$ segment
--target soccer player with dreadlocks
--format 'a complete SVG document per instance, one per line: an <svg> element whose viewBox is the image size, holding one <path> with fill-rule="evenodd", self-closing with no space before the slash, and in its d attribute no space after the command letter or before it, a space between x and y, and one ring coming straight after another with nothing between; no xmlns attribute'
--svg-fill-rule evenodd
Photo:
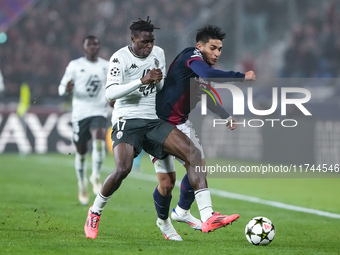
<svg viewBox="0 0 340 255"><path fill-rule="evenodd" d="M88 216L84 228L86 237L95 239L98 232L98 224L104 207L112 195L120 186L122 182L131 171L133 160L142 150L159 159L164 159L169 154L183 160L187 169L188 179L194 190L199 193L207 189L207 183L205 173L195 172L195 167L202 164L200 152L185 134L169 123L158 118L156 112L156 92L161 90L166 70L164 52L160 47L154 45L153 29L157 29L148 18L145 22L141 19L130 26L131 34L131 44L115 52L111 57L106 86L106 97L110 102L116 101L112 115L112 133L113 149L115 160L115 169L105 180L101 190L88 212ZM160 194L154 197L158 216L157 224L166 239L182 241L181 237L177 234L168 217L171 197L165 197ZM210 231L228 224L229 215L213 215L209 221L221 223L208 227ZM210 194L208 198L204 191L202 196L196 197L198 208L202 209L207 206L211 207Z"/></svg>
<svg viewBox="0 0 340 255"><path fill-rule="evenodd" d="M154 39L153 30L158 28L154 26L149 18L145 21L140 19L130 26L131 34L131 44L115 52L110 59L106 87L106 96L109 101L116 101L112 115L112 134L113 148L115 160L115 169L106 179L103 184L101 191L97 196L92 207L89 210L88 217L84 228L86 237L95 239L97 235L100 216L108 200L117 189L130 172L132 167L134 157L138 156L142 149L152 155L163 158L168 154L162 151L167 149L167 152L175 154L183 158L189 158L189 142L186 148L178 148L174 141L182 138L183 134L172 125L160 120L157 116L155 110L155 99L156 91L160 90L163 84L163 76L165 76L166 70L164 51L159 47L154 45ZM169 219L160 222L160 227L166 238L174 240L182 240L176 232ZM164 204L164 201L159 201L160 204Z"/></svg>

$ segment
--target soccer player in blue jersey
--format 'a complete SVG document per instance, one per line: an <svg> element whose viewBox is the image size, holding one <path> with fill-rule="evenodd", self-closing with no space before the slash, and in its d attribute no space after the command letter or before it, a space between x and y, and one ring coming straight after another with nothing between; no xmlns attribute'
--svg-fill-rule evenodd
<svg viewBox="0 0 340 255"><path fill-rule="evenodd" d="M218 26L207 25L199 29L196 36L197 47L190 47L183 50L175 59L170 66L162 90L156 95L156 105L157 115L162 119L174 125L191 139L197 148L201 150L202 164L205 165L204 153L193 128L187 117L190 112L200 100L199 92L201 87L210 90L209 81L243 81L251 81L255 80L255 74L252 70L244 73L229 71L224 71L213 68L220 56L222 51L222 42L226 35ZM194 191L186 173L181 183L181 189L180 198L177 207L171 212L171 218L176 221L188 223L192 228L208 232L207 224L203 224L197 219L190 214L190 208L195 198L205 193L206 199L206 206L201 206L198 201L202 222L208 221L211 216L219 213L213 213L211 205L209 189ZM159 181L158 190L155 190L154 197L158 197L161 189L163 197L169 197L169 203L170 205L171 193L175 180L174 156L169 156L163 160L158 160L152 158ZM207 97L207 107L214 113L226 120L227 127L231 130L236 128L235 119L219 104L216 105L210 97ZM191 78L195 78L198 82L194 84L189 83ZM190 94L196 96L190 98ZM155 203L157 212L157 206L160 206Z"/></svg>

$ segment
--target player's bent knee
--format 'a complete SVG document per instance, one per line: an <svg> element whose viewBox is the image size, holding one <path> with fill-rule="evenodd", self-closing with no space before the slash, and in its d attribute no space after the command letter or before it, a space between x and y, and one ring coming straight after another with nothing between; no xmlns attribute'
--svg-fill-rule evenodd
<svg viewBox="0 0 340 255"><path fill-rule="evenodd" d="M196 166L201 166L202 164L201 153L199 149L195 147L196 148L191 148L190 151L189 155L186 155L186 158L184 160L186 164L185 165L186 168L190 166L190 165L195 167Z"/></svg>
<svg viewBox="0 0 340 255"><path fill-rule="evenodd" d="M191 148L190 155L190 160L194 161L196 163L197 161L197 164L201 164L202 161L201 156L201 152L198 148L194 147L196 148Z"/></svg>
<svg viewBox="0 0 340 255"><path fill-rule="evenodd" d="M114 172L113 172L120 180L121 178L121 180L126 178L131 171L132 167L132 164L128 163L118 163L117 165L116 163L116 168Z"/></svg>
<svg viewBox="0 0 340 255"><path fill-rule="evenodd" d="M130 172L131 170L132 169L120 168L116 168L115 172L114 170L115 175L119 178L118 179L122 180L126 178Z"/></svg>
<svg viewBox="0 0 340 255"><path fill-rule="evenodd" d="M174 184L170 183L166 183L168 184L159 185L159 189L161 190L161 194L164 196L170 196L174 187Z"/></svg>

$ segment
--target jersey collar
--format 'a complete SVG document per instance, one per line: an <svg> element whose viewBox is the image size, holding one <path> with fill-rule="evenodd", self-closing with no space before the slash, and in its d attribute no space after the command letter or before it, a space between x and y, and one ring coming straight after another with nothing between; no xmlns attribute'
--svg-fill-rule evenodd
<svg viewBox="0 0 340 255"><path fill-rule="evenodd" d="M131 45L128 45L128 48L132 55L137 58L143 59L146 57L142 57L137 55L133 52L132 47Z"/></svg>

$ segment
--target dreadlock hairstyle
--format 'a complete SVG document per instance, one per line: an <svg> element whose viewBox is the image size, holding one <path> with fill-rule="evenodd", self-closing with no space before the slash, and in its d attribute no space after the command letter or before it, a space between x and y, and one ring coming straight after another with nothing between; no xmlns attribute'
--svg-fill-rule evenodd
<svg viewBox="0 0 340 255"><path fill-rule="evenodd" d="M131 31L131 34L134 34L143 31L149 32L153 32L154 29L161 29L157 27L155 27L152 23L151 25L151 21L148 16L146 21L143 20L139 18L138 17L139 21L133 22L131 26L129 27Z"/></svg>
<svg viewBox="0 0 340 255"><path fill-rule="evenodd" d="M213 25L207 25L198 29L196 36L196 42L201 42L206 43L210 40L208 39L217 39L222 41L226 36L226 33L222 32L220 27Z"/></svg>

